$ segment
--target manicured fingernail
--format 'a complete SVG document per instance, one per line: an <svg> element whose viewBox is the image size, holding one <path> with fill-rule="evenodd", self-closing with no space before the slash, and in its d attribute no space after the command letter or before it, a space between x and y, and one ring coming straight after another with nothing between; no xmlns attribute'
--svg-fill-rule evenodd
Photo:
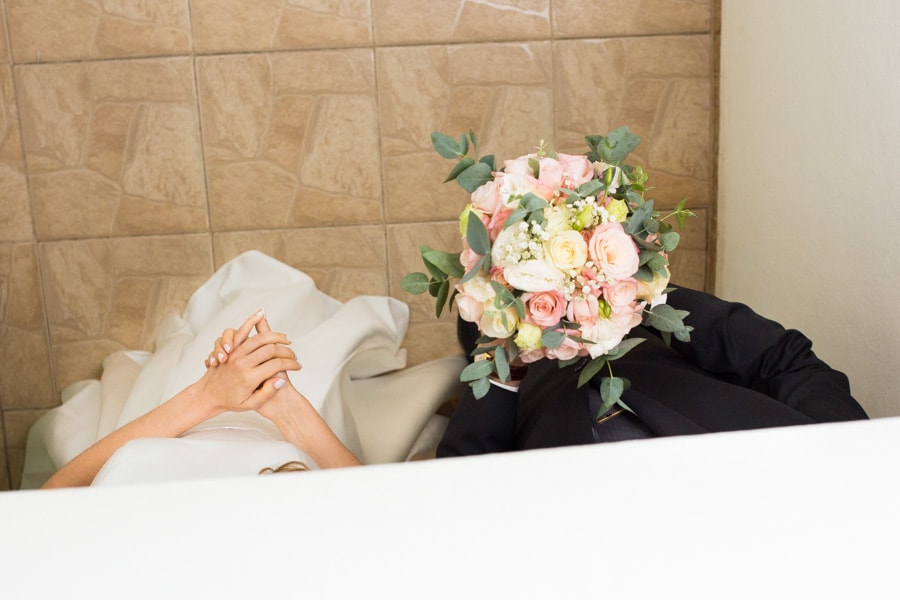
<svg viewBox="0 0 900 600"><path fill-rule="evenodd" d="M275 380L274 386L276 390L279 390L284 386L285 382L284 380L279 378Z"/></svg>
<svg viewBox="0 0 900 600"><path fill-rule="evenodd" d="M225 357L223 353L219 353L217 356L218 360L220 361L224 360Z"/></svg>
<svg viewBox="0 0 900 600"><path fill-rule="evenodd" d="M209 362L210 366L216 366L216 363L217 365L216 359L211 357L210 359L209 357Z"/></svg>
<svg viewBox="0 0 900 600"><path fill-rule="evenodd" d="M260 317L265 315L265 312L263 308L261 308L256 312L256 316L260 316Z"/></svg>
<svg viewBox="0 0 900 600"><path fill-rule="evenodd" d="M292 340L289 336L285 335L286 343L290 344L291 342L292 344Z"/></svg>
<svg viewBox="0 0 900 600"><path fill-rule="evenodd" d="M228 353L230 353L231 349L231 346L228 344L224 344L224 350Z"/></svg>

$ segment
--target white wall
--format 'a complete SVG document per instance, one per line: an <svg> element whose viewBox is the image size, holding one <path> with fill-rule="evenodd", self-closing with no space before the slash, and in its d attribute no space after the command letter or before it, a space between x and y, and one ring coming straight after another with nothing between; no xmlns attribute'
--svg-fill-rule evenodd
<svg viewBox="0 0 900 600"><path fill-rule="evenodd" d="M853 392L872 417L900 415L900 316L900 270L896 256L900 253L900 2L893 0L861 0L855 3L833 0L722 0L720 167L717 293L726 298L746 302L763 314L809 335L819 356L849 375Z"/></svg>

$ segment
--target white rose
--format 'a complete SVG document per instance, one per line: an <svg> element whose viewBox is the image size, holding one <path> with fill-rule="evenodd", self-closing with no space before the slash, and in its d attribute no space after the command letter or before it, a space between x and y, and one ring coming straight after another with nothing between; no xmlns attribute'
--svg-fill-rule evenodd
<svg viewBox="0 0 900 600"><path fill-rule="evenodd" d="M516 289L526 292L562 291L564 283L564 273L545 260L529 260L504 268L504 277L509 284Z"/></svg>
<svg viewBox="0 0 900 600"><path fill-rule="evenodd" d="M514 257L519 254L517 237L518 229L516 225L502 229L496 238L492 247L491 254L492 266L506 268L519 262Z"/></svg>
<svg viewBox="0 0 900 600"><path fill-rule="evenodd" d="M588 255L588 246L581 234L573 230L565 230L551 237L546 244L545 253L557 268L564 270L580 269L586 262Z"/></svg>
<svg viewBox="0 0 900 600"><path fill-rule="evenodd" d="M592 359L607 353L620 343L629 330L621 326L609 319L599 318L594 325L588 328L583 328L580 336L593 342L588 349Z"/></svg>

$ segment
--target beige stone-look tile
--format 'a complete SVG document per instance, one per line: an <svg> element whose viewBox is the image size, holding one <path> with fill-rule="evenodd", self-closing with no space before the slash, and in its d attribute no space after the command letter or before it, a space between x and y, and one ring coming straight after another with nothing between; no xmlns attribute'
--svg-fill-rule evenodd
<svg viewBox="0 0 900 600"><path fill-rule="evenodd" d="M373 59L371 50L341 50L210 57L198 59L198 74L212 224L215 231L381 223L382 219L381 180Z"/></svg>
<svg viewBox="0 0 900 600"><path fill-rule="evenodd" d="M259 250L288 265L309 275L321 291L343 302L360 295L388 295L387 269L384 226L353 226L348 227L315 228L295 230L278 230L222 233L214 235L214 246L217 268L240 253L250 250Z"/></svg>
<svg viewBox="0 0 900 600"><path fill-rule="evenodd" d="M103 58L114 58L155 55L173 55L190 53L191 47L188 7L188 0L163 0L132 2L121 0L6 0L12 53L16 63Z"/></svg>
<svg viewBox="0 0 900 600"><path fill-rule="evenodd" d="M20 133L19 119L16 105L12 69L7 65L0 65L0 240L9 241L30 240L33 235L32 224L28 201L28 189Z"/></svg>
<svg viewBox="0 0 900 600"><path fill-rule="evenodd" d="M431 133L436 130L456 138L471 129L478 137L481 155L495 154L499 163L530 152L543 140L553 144L553 77L549 42L536 43L380 48L377 57L380 117L384 162L385 213L388 223L455 219L469 197L456 183L441 184L455 163L439 156L431 146Z"/></svg>
<svg viewBox="0 0 900 600"><path fill-rule="evenodd" d="M7 469L8 461L7 455L8 454L2 429L0 429L0 492L9 491L11 488L8 467ZM3 417L2 412L0 412L0 418Z"/></svg>
<svg viewBox="0 0 900 600"><path fill-rule="evenodd" d="M545 39L550 37L550 0L495 0L488 2L477 0L445 0L425 2L421 0L373 0L373 15L376 43L382 45L485 41L489 42L530 39Z"/></svg>
<svg viewBox="0 0 900 600"><path fill-rule="evenodd" d="M51 374L48 342L34 245L30 243L0 243L0 405L3 409L52 406L56 404L55 391Z"/></svg>
<svg viewBox="0 0 900 600"><path fill-rule="evenodd" d="M6 433L7 458L11 480L9 490L20 490L24 467L28 433L32 425L47 411L41 410L9 410L3 412L3 416Z"/></svg>
<svg viewBox="0 0 900 600"><path fill-rule="evenodd" d="M198 53L216 53L273 50L356 47L371 45L371 33L369 0L191 0L191 15L194 46Z"/></svg>
<svg viewBox="0 0 900 600"><path fill-rule="evenodd" d="M0 63L8 63L10 59L7 42L7 29L6 14L4 8L4 4L3 0L0 0Z"/></svg>
<svg viewBox="0 0 900 600"><path fill-rule="evenodd" d="M578 40L555 42L555 57L558 70L556 104L559 150L580 153L585 151L584 135L603 134L626 124L643 141L629 157L628 163L643 165L650 175L649 185L657 187L650 194L663 206L672 206L685 197L693 207L709 205L714 162L712 133L713 121L711 90L710 36L668 36L603 40Z"/></svg>
<svg viewBox="0 0 900 600"><path fill-rule="evenodd" d="M28 66L17 68L26 154L32 189L35 226L39 239L195 232L207 229L207 211L192 64L189 59L176 58Z"/></svg>
<svg viewBox="0 0 900 600"><path fill-rule="evenodd" d="M456 314L454 310L452 321L442 321L411 323L404 341L404 346L407 351L407 366L412 366L424 363L439 358L448 356L461 355L463 352L457 340L456 327Z"/></svg>
<svg viewBox="0 0 900 600"><path fill-rule="evenodd" d="M629 35L641 35L710 32L712 14L712 0L605 0L601 3L591 0L553 0L553 32L556 37L587 37L596 38Z"/></svg>
<svg viewBox="0 0 900 600"><path fill-rule="evenodd" d="M48 242L41 245L41 258L53 357L58 385L61 389L81 379L99 377L102 360L113 351L132 349L152 350L157 327L165 315L183 310L189 297L213 273L210 237L205 234Z"/></svg>

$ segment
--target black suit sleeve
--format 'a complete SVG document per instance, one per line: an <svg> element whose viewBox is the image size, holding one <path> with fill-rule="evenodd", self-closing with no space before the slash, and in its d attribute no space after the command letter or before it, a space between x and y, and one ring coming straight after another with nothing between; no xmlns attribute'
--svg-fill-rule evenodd
<svg viewBox="0 0 900 600"><path fill-rule="evenodd" d="M476 400L470 386L466 385L461 399L449 422L436 453L437 458L501 452L512 450L514 445L518 397L518 393L492 385L484 397Z"/></svg>
<svg viewBox="0 0 900 600"><path fill-rule="evenodd" d="M767 395L819 422L865 419L867 415L851 394L848 379L844 374L833 369L814 354L811 341L798 331L786 329L776 322L762 317L743 304L725 301L705 293L685 288L678 288L668 295L668 303L675 308L690 311L685 323L694 327L689 344L673 340L672 347L694 364L726 381L752 389Z"/></svg>

